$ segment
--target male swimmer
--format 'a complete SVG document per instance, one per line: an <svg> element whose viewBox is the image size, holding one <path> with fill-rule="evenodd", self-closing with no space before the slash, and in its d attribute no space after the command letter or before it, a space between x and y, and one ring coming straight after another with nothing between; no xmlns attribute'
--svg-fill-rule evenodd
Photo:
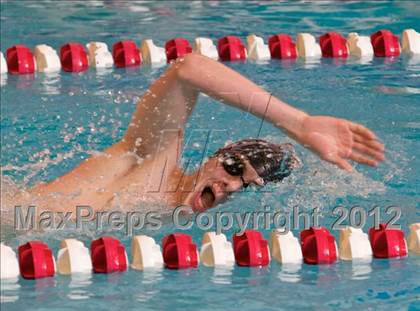
<svg viewBox="0 0 420 311"><path fill-rule="evenodd" d="M38 184L27 191L39 208L66 211L74 210L78 206L90 206L96 211L104 210L116 205L122 208L131 202L124 202L125 193L129 193L127 201L135 197L145 202L161 202L172 207L187 205L194 211L204 211L224 201L231 194L250 184L262 186L267 183L279 181L290 174L291 170L300 164L291 144L275 144L259 139L248 139L225 146L210 158L195 172L187 175L178 167L182 144L182 136L186 123L196 104L199 93L204 93L224 103L249 112L270 122L303 146L311 150L323 159L351 173L352 167L349 160L376 167L384 158L384 146L378 140L374 133L365 127L347 120L325 116L311 116L283 102L238 73L219 62L197 54L189 54L171 65L161 77L155 81L141 99L123 138L100 154L88 158L73 170L47 184ZM156 192L149 189L161 189Z"/></svg>

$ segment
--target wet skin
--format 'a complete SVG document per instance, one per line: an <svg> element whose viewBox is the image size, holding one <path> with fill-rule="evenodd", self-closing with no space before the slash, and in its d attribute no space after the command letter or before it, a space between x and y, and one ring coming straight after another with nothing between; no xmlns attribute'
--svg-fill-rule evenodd
<svg viewBox="0 0 420 311"><path fill-rule="evenodd" d="M149 89L139 101L123 139L97 155L88 158L71 171L47 184L39 184L28 191L30 198L44 208L59 210L72 210L78 205L88 205L97 210L107 209L114 205L116 198L121 206L125 205L124 197L131 201L135 196L144 201L159 201L173 207L183 204L189 205L195 211L204 210L215 206L226 199L230 193L240 190L244 182L251 184L259 184L260 180L252 166L247 165L243 176L231 176L218 165L216 158L211 158L196 172L190 175L185 175L178 166L180 154L182 149L184 127L196 104L199 92L204 93L226 104L247 111L270 122L296 141L312 151L325 160L351 173L352 167L349 160L372 166L384 160L384 147L373 132L361 125L347 120L325 116L311 116L283 102L245 77L218 62L197 54L190 54L171 65L165 73L151 85ZM193 187L190 192L184 189Z"/></svg>

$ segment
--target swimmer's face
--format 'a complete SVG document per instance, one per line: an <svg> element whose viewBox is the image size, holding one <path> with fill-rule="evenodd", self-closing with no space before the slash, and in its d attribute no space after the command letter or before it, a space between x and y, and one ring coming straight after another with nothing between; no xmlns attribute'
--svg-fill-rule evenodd
<svg viewBox="0 0 420 311"><path fill-rule="evenodd" d="M190 206L191 206L194 212L201 212L213 207L220 203L224 202L228 197L231 194L238 191L249 184L261 185L262 186L264 182L247 160L242 161L243 166L241 169L240 174L233 174L232 170L226 169L226 164L225 166L218 156L209 159L200 169L197 173L197 182L192 192L188 195L185 203Z"/></svg>

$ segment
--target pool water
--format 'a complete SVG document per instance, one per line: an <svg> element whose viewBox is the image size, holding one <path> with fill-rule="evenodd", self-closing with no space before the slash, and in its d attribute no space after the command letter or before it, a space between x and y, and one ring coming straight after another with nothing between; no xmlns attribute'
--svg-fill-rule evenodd
<svg viewBox="0 0 420 311"><path fill-rule="evenodd" d="M212 212L227 211L280 210L298 206L302 209L320 208L322 215L321 224L329 228L338 217L330 212L337 205L360 206L367 210L379 205L383 223L391 218L384 211L387 206L398 206L403 210L398 223L407 234L409 224L420 220L420 59L400 57L395 59L375 59L364 63L350 58L343 62L323 59L318 62L288 61L270 61L263 64L248 62L227 64L285 101L312 114L327 114L360 122L375 131L387 147L387 161L377 169L356 165L357 173L349 175L322 161L302 147L297 147L304 167L279 185L269 187L263 192L251 189L237 194ZM402 260L374 260L369 264L342 262L326 266L304 265L295 269L273 262L266 268L247 268L217 269L202 267L190 270L129 271L119 274L66 277L59 275L53 278L1 283L1 310L46 309L129 309L212 310L217 309L264 310L312 309L323 310L346 309L420 309L419 257L410 255ZM215 39L227 35L237 35L243 39L252 32L265 38L277 32L290 33L309 32L317 36L332 30L346 34L353 31L368 35L383 27L399 34L406 28L420 29L420 7L416 1L334 2L230 2L215 1L173 2L119 1L59 1L1 1L1 52L15 44L24 44L30 47L43 43L57 48L69 41L103 41L110 45L121 39L143 40L150 37L161 47L167 39L181 35L191 41L198 35ZM142 66L135 70L113 69L97 72L93 70L80 74L61 73L46 75L1 77L1 160L3 188L29 186L40 181L49 181L71 169L94 152L103 149L122 137L139 97L165 69ZM218 103L205 96L200 96L199 103L187 126L184 159L198 162L205 139L203 130L213 129L209 154L226 141L258 136L278 142L290 141L283 133L251 116ZM48 243L56 255L61 238L76 237L88 245L91 240L105 234L120 238L127 248L129 259L131 238L120 231L73 230L19 233L4 225L1 230L1 241L15 248L30 239L40 239ZM160 242L163 236L177 230L168 222L159 231L143 230L134 233L150 235ZM194 227L187 231L198 245L204 232ZM230 239L238 227L225 232ZM267 239L271 230L259 228ZM369 217L364 232L374 223ZM339 231L331 231L337 239Z"/></svg>

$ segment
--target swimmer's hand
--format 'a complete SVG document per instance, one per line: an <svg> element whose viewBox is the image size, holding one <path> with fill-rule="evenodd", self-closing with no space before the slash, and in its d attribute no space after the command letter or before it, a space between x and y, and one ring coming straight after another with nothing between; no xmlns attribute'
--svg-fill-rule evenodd
<svg viewBox="0 0 420 311"><path fill-rule="evenodd" d="M384 160L384 145L378 141L377 137L373 132L362 125L343 119L325 116L306 116L303 121L299 132L295 137L297 141L317 154L323 159L334 164L351 173L353 169L348 159L370 166L377 166L379 162Z"/></svg>

